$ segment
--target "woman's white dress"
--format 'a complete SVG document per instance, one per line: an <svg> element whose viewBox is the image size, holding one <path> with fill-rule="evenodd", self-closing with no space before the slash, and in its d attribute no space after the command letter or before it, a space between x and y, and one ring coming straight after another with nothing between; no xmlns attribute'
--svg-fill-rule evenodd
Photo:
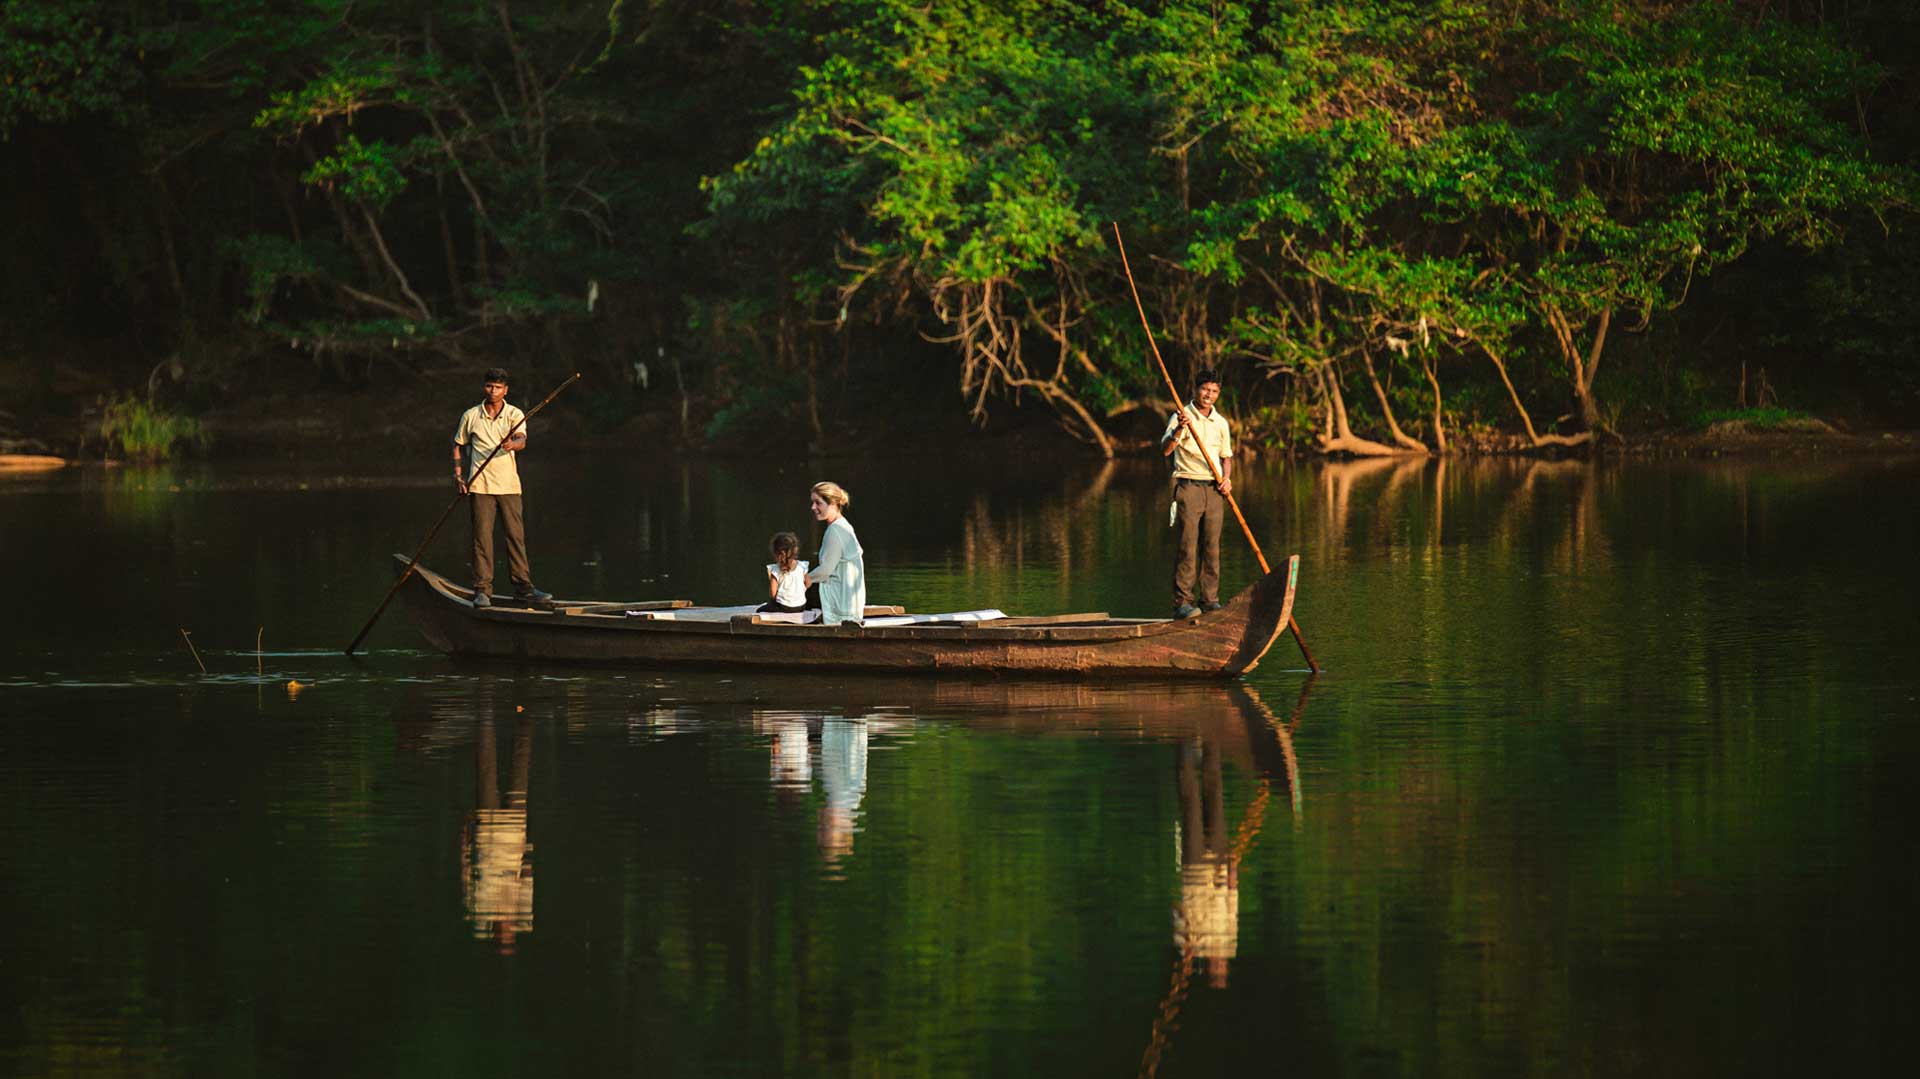
<svg viewBox="0 0 1920 1079"><path fill-rule="evenodd" d="M863 550L850 523L842 516L832 522L824 533L818 564L808 575L808 580L819 584L822 614L821 623L830 625L849 621L857 623L862 622L867 601Z"/></svg>

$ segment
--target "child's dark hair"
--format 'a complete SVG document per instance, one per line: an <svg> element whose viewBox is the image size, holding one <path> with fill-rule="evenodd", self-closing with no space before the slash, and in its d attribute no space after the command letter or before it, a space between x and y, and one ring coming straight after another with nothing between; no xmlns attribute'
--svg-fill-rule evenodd
<svg viewBox="0 0 1920 1079"><path fill-rule="evenodd" d="M798 537L788 530L775 533L770 542L770 552L776 563L783 572L791 570L796 562L799 551Z"/></svg>

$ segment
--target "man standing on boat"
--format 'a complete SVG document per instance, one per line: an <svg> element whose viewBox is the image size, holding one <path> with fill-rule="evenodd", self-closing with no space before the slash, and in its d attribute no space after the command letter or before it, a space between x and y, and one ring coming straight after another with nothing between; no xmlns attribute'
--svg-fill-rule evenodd
<svg viewBox="0 0 1920 1079"><path fill-rule="evenodd" d="M1225 495L1230 492L1231 436L1228 421L1214 407L1220 393L1220 381L1210 370L1196 375L1191 402L1170 418L1162 439L1163 454L1173 460L1175 523L1178 529L1178 554L1173 577L1174 617L1186 618L1221 607L1218 597L1220 541L1226 512Z"/></svg>
<svg viewBox="0 0 1920 1079"><path fill-rule="evenodd" d="M454 478L459 492L469 496L473 540L472 575L475 607L490 607L494 567L493 533L496 519L504 526L511 581L517 598L534 606L550 603L551 595L533 586L525 543L521 484L516 465L516 453L525 448L528 435L522 410L505 402L509 387L509 372L497 367L488 369L483 376L483 401L464 412L453 435Z"/></svg>

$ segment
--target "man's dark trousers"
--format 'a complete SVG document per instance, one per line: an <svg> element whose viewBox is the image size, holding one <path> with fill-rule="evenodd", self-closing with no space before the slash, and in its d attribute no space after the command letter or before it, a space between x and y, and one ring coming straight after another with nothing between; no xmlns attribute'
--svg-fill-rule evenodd
<svg viewBox="0 0 1920 1079"><path fill-rule="evenodd" d="M493 533L496 517L504 527L510 578L517 594L529 594L533 589L524 535L522 496L518 494L471 494L469 498L473 540L473 580L475 591L490 594L494 573Z"/></svg>
<svg viewBox="0 0 1920 1079"><path fill-rule="evenodd" d="M1195 603L1205 604L1218 601L1220 543L1226 510L1225 500L1212 481L1177 480L1174 493L1177 507L1178 555L1173 578L1174 603L1176 608Z"/></svg>

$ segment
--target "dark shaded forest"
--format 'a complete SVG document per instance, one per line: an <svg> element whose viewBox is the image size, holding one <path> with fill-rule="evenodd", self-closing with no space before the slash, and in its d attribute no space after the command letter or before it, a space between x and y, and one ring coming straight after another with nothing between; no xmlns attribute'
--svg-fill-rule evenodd
<svg viewBox="0 0 1920 1079"><path fill-rule="evenodd" d="M32 434L56 423L183 424L316 394L405 398L504 363L530 398L576 369L590 376L565 404L580 427L609 437L658 432L691 443L856 444L865 439L1044 424L1109 455L1138 443L1170 406L1118 258L1115 223L1174 380L1213 368L1226 380L1225 406L1250 441L1322 452L1365 454L1597 446L1725 419L1909 427L1920 413L1920 367L1908 334L1920 320L1915 7L1889 0L1277 0L1268 4L681 0L350 2L10 0L0 14L0 190L11 224L0 258L0 433Z"/></svg>

